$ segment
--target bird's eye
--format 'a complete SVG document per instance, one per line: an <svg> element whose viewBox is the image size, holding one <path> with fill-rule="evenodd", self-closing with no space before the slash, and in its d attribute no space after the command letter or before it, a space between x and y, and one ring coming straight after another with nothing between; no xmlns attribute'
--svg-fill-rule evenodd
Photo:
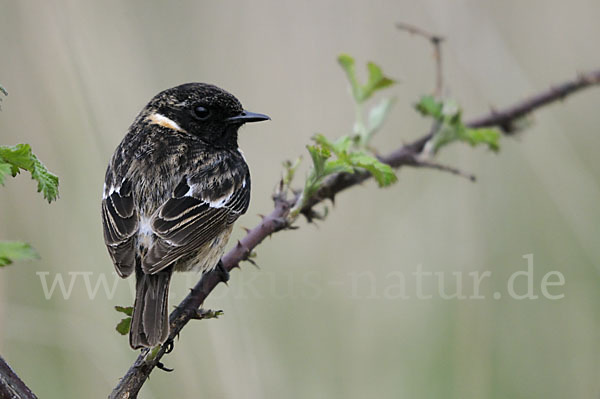
<svg viewBox="0 0 600 399"><path fill-rule="evenodd" d="M211 114L210 110L203 106L195 106L192 111L192 115L197 119L200 120L205 120L209 118Z"/></svg>

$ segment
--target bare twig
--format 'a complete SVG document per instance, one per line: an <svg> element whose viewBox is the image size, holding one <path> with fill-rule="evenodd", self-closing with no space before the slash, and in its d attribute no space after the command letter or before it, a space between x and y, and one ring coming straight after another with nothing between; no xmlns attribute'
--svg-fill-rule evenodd
<svg viewBox="0 0 600 399"><path fill-rule="evenodd" d="M434 93L436 97L440 97L443 93L443 75L442 62L441 45L445 38L439 35L433 34L423 29L416 26L401 22L397 22L396 26L399 30L403 30L412 34L420 36L428 40L432 44L434 51L434 56L436 72L435 81L436 84Z"/></svg>
<svg viewBox="0 0 600 399"><path fill-rule="evenodd" d="M577 80L564 83L549 91L538 94L504 109L472 120L467 125L471 127L494 126L499 127L508 132L505 127L510 125L514 120L543 106L590 86L600 83L600 70L579 76ZM285 220L294 201L276 196L274 210L262 219L258 225L249 231L239 243L222 258L225 269L230 271L247 258L251 251L255 248L267 237L276 232L290 228ZM213 271L205 274L188 295L170 315L171 339L177 336L190 319L197 314L197 310L220 281L219 272ZM147 359L148 351L143 351L111 394L109 398L135 398L152 371L160 362L166 351L168 345L164 345L152 359ZM311 215L314 206L326 199L333 199L339 192L363 182L372 176L365 170L354 173L341 173L330 176L316 193L306 204L302 210L303 214ZM459 172L449 167L431 164L426 165L420 164L417 160L425 145L432 136L431 132L410 143L403 145L386 156L380 157L381 161L395 168L403 166L422 166L433 167L447 171Z"/></svg>
<svg viewBox="0 0 600 399"><path fill-rule="evenodd" d="M0 399L38 399L10 367L0 355Z"/></svg>
<svg viewBox="0 0 600 399"><path fill-rule="evenodd" d="M447 172L455 175L463 177L473 182L477 181L476 180L476 176L472 174L463 171L457 168L446 165L440 164L436 162L429 160L425 160L419 159L414 163L409 166L429 168Z"/></svg>

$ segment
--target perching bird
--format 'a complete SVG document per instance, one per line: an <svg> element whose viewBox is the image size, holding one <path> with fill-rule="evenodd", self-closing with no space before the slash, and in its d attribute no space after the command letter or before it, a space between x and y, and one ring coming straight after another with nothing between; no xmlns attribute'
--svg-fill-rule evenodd
<svg viewBox="0 0 600 399"><path fill-rule="evenodd" d="M245 111L233 95L215 86L202 83L188 83L164 91L156 95L139 114L112 156L106 172L102 204L102 217L105 242L118 274L124 278L136 272L136 293L129 338L131 348L151 347L164 343L169 336L168 309L167 305L169 282L173 271L208 271L216 267L227 243L235 220L247 210L250 198L250 176L248 167L237 143L238 130L243 123L268 120L269 116Z"/></svg>

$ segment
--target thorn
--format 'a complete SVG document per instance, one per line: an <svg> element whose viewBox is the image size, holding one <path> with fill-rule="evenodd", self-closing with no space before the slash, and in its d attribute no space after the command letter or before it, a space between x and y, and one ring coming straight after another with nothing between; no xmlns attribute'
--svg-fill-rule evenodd
<svg viewBox="0 0 600 399"><path fill-rule="evenodd" d="M277 231L285 228L288 223L286 219L281 217L280 217L272 219L275 225Z"/></svg>
<svg viewBox="0 0 600 399"><path fill-rule="evenodd" d="M246 234L250 233L250 229L246 227L242 227L244 226L240 227L246 232Z"/></svg>
<svg viewBox="0 0 600 399"><path fill-rule="evenodd" d="M265 219L265 215L259 213L259 214L256 215L258 216L262 219Z"/></svg>
<svg viewBox="0 0 600 399"><path fill-rule="evenodd" d="M260 266L258 265L257 264L253 259L249 258L246 258L248 259L244 259L253 265L255 267L260 270Z"/></svg>
<svg viewBox="0 0 600 399"><path fill-rule="evenodd" d="M243 249L244 253L244 257L245 255L247 257L250 253L251 252L249 248L248 248L238 240L236 247L239 248Z"/></svg>

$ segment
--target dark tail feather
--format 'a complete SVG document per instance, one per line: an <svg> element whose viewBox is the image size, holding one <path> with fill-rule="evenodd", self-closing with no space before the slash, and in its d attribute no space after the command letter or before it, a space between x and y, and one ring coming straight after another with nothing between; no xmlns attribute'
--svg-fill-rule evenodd
<svg viewBox="0 0 600 399"><path fill-rule="evenodd" d="M165 342L169 334L169 326L167 309L168 301L168 292L169 284L172 272L172 268L170 267L155 274L145 274L140 270L136 270L136 296L132 318L129 338L131 347L135 349L146 347L153 347Z"/></svg>

